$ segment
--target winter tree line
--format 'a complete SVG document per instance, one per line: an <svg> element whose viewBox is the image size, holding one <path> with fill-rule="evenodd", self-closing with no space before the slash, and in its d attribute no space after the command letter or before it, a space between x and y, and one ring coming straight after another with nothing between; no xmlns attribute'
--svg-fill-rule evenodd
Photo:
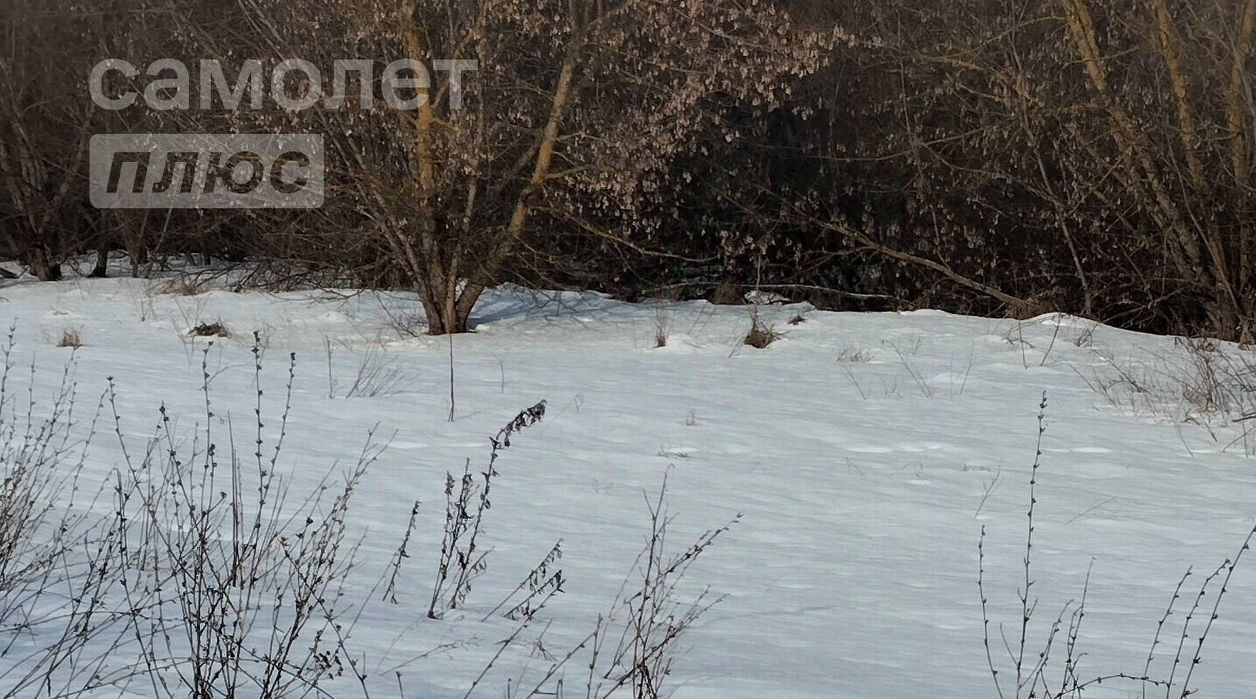
<svg viewBox="0 0 1256 699"><path fill-rule="evenodd" d="M1256 0L229 0L7 0L0 10L0 254L42 280L58 280L71 260L123 250L137 273L187 255L244 271L246 282L270 288L313 284L413 290L420 295L433 333L466 330L471 309L484 289L506 281L547 288L599 289L628 298L660 296L730 300L757 286L834 309L926 308L1021 317L1060 310L1131 328L1253 341L1256 298L1252 140L1256 111L1251 76ZM95 133L323 133L327 160L326 203L308 210L95 210L87 199L87 143ZM101 109L89 98L88 73L103 58L122 58L142 67L163 58L274 65L295 56L326 68L345 58L377 62L364 94L380 99L379 74L389 61L474 60L478 66L457 91L438 79L419 89L424 99L413 109L371 109L357 101L293 111L268 100L260 109Z"/></svg>

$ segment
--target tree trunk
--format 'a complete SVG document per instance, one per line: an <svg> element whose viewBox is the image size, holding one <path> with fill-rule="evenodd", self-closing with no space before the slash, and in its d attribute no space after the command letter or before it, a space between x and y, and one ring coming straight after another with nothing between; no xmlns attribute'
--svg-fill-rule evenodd
<svg viewBox="0 0 1256 699"><path fill-rule="evenodd" d="M136 237L127 239L127 252L130 263L131 274L132 278L141 278L141 265L147 264L149 260L148 250L142 238Z"/></svg>
<svg viewBox="0 0 1256 699"><path fill-rule="evenodd" d="M455 316L452 323L445 318L443 312L437 312L437 314L428 314L428 335L437 336L448 334L460 334L469 332L469 319L464 317Z"/></svg>
<svg viewBox="0 0 1256 699"><path fill-rule="evenodd" d="M29 255L26 265L34 276L41 281L59 281L63 278L61 264L52 260L46 252L37 248Z"/></svg>
<svg viewBox="0 0 1256 699"><path fill-rule="evenodd" d="M93 270L89 276L93 278L106 278L108 274L109 245L103 245L98 248L96 262Z"/></svg>
<svg viewBox="0 0 1256 699"><path fill-rule="evenodd" d="M471 332L470 318L472 310L483 289L468 284L459 295L457 291L458 280L452 279L441 285L427 284L419 292L428 323L427 334L435 336Z"/></svg>

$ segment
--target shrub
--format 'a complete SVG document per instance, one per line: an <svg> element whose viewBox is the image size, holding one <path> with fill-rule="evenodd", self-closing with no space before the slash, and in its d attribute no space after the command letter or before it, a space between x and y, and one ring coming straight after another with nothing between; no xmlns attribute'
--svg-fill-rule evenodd
<svg viewBox="0 0 1256 699"><path fill-rule="evenodd" d="M33 415L34 397L22 412L8 387L12 358L12 332L0 378L0 464L5 480L0 492L0 634L0 697L76 697L104 684L142 682L156 699L250 696L283 697L317 695L319 682L340 672L351 622L340 618L340 600L356 546L344 538L348 504L360 477L380 452L369 442L338 486L329 475L314 494L293 503L277 472L287 423L296 358L290 360L285 407L272 445L263 429L261 349L254 346L257 397L253 459L217 446L223 438L235 445L230 426L225 435L215 434L206 348L201 361L206 424L191 444L174 430L178 420L161 407L154 436L139 450L124 435L111 378L85 441L74 437L72 365L68 366L46 419ZM123 464L104 484L113 501L107 515L92 514L90 503L75 503L80 471L98 421L110 410Z"/></svg>
<svg viewBox="0 0 1256 699"><path fill-rule="evenodd" d="M77 457L70 448L75 397L72 380L73 364L68 364L57 393L52 400L47 418L39 419L34 416L35 398L28 393L22 406L9 387L13 365L14 333L11 329L3 350L3 365L0 369L0 477L4 478L0 490L0 629L7 629L14 616L26 617L21 623L29 623L32 598L29 593L42 591L59 580L58 564L82 528L84 518L64 505L72 503L89 437Z"/></svg>
<svg viewBox="0 0 1256 699"><path fill-rule="evenodd" d="M205 292L209 285L208 281L189 275L180 275L165 282L158 286L157 292L164 295L187 296L197 296Z"/></svg>
<svg viewBox="0 0 1256 699"><path fill-rule="evenodd" d="M189 331L189 335L196 337L212 337L229 338L231 334L227 326L220 320L211 322L201 322L197 324Z"/></svg>
<svg viewBox="0 0 1256 699"><path fill-rule="evenodd" d="M114 626L116 606L111 606L108 593L113 584L121 543L118 513L101 516L90 514L90 503L80 502L80 474L92 440L92 431L84 439L75 435L75 392L73 360L63 370L59 388L45 405L29 390L21 400L10 385L14 360L14 330L12 326L3 349L3 367L0 371L0 513L0 661L0 697L77 696L90 689L96 679L73 669L86 648ZM36 416L36 404L43 404L44 415ZM98 407L93 425L102 413Z"/></svg>
<svg viewBox="0 0 1256 699"><path fill-rule="evenodd" d="M845 347L839 354L837 358L837 362L860 363L870 361L872 355L866 350L854 347Z"/></svg>
<svg viewBox="0 0 1256 699"><path fill-rule="evenodd" d="M667 346L670 329L670 320L666 309L660 306L655 309L654 320L654 342L656 348L662 348Z"/></svg>
<svg viewBox="0 0 1256 699"><path fill-rule="evenodd" d="M480 475L480 482L471 474L469 459L465 464L462 476L457 479L450 473L446 473L446 514L439 561L427 617L437 619L448 610L459 608L471 590L471 583L486 569L488 550L480 552L476 541L482 530L484 515L490 506L489 497L493 480L498 474L496 464L502 450L510 447L510 436L538 423L545 414L546 402L542 401L516 416L491 439L492 446L486 468Z"/></svg>
<svg viewBox="0 0 1256 699"><path fill-rule="evenodd" d="M717 305L744 305L745 301L741 287L735 284L727 283L721 283L712 290L709 297L710 302Z"/></svg>
<svg viewBox="0 0 1256 699"><path fill-rule="evenodd" d="M765 323L757 312L751 314L751 327L745 336L743 342L746 345L759 349L765 348L783 336Z"/></svg>
<svg viewBox="0 0 1256 699"><path fill-rule="evenodd" d="M123 594L127 600L145 600L152 611L133 619L144 672L154 680L159 696L207 698L257 692L266 697L308 696L343 663L342 646L350 625L340 618L339 602L357 546L344 537L348 507L359 480L380 453L369 437L356 463L342 474L338 485L329 474L316 493L298 504L288 501L288 488L278 475L291 405L296 356L290 354L284 406L272 444L267 444L261 400L264 386L260 345L252 349L257 396L254 447L251 460L230 449L222 458L218 440L236 441L230 425L223 436L213 432L212 395L208 377L203 381L206 426L189 447L184 446L165 407L160 408L158 430L138 461L126 450L122 482L134 495L125 511L132 535L123 556L131 573L122 577ZM202 376L209 377L208 347L202 353ZM161 658L188 658L170 667L156 661Z"/></svg>
<svg viewBox="0 0 1256 699"><path fill-rule="evenodd" d="M75 349L80 348L84 345L84 343L80 329L68 328L63 330L56 344L57 347L64 348L71 348Z"/></svg>
<svg viewBox="0 0 1256 699"><path fill-rule="evenodd" d="M360 357L351 383L343 393L344 398L368 398L392 396L401 393L413 382L413 373L399 366L385 353L379 347L371 347ZM328 379L328 398L337 399L339 385L335 378L334 365L334 353L331 339L325 339Z"/></svg>
<svg viewBox="0 0 1256 699"><path fill-rule="evenodd" d="M724 526L706 531L687 547L677 553L669 548L669 529L672 518L667 506L667 481L666 476L655 498L645 495L650 521L650 532L627 577L607 610L599 616L593 631L566 654L555 659L533 688L523 696L562 696L563 671L571 660L582 653L581 670L585 696L589 699L604 699L626 695L634 699L655 699L665 695L664 684L684 652L683 640L703 615L724 599L704 589L688 600L682 591L691 567L727 532L742 518L740 514Z"/></svg>
<svg viewBox="0 0 1256 699"><path fill-rule="evenodd" d="M401 675L372 676L348 646L354 623L368 605L407 602L397 593L401 562L409 557L421 509L415 500L398 549L377 587L350 614L345 595L356 558L356 543L345 535L350 503L360 479L381 452L369 438L357 461L341 473L326 476L313 493L292 497L281 473L296 368L295 355L289 355L281 415L267 419L262 402L264 382L261 342L253 344L254 419L245 451L230 421L216 419L208 346L200 350L204 421L191 436L178 431L179 420L162 405L138 448L123 427L112 377L98 404L86 440L73 435L73 365L67 366L58 396L43 407L52 413L42 421L33 415L34 397L22 407L10 387L12 331L0 377L0 606L0 698L89 696L103 687L138 686L155 699L261 696L277 698L334 695L326 680L351 673L368 697L368 678L401 686ZM657 697L677 658L686 632L719 599L702 591L690 602L677 592L690 567L728 527L711 530L678 554L667 551L666 479L656 499L648 498L652 532L627 581L588 637L561 660L545 654L553 663L531 696L545 696L569 659L584 650L593 696ZM445 531L429 614L436 618L463 607L475 579L484 572L489 549L479 543L500 455L515 435L544 417L544 400L515 417L492 438L487 466L477 477L467 465L460 480L448 475ZM495 662L563 589L562 541L555 543L516 588L480 619L504 618L518 625L471 687L479 686ZM75 502L79 472L100 422L110 422L121 453L120 466L106 478L97 501L109 506L102 514Z"/></svg>
<svg viewBox="0 0 1256 699"><path fill-rule="evenodd" d="M1158 624L1143 667L1085 678L1079 675L1078 664L1085 655L1080 643L1090 577L1088 572L1079 603L1068 602L1049 625L1045 638L1035 651L1030 635L1038 601L1031 595L1035 585L1032 563L1035 541L1036 488L1041 466L1042 438L1046 430L1047 397L1044 392L1038 415L1038 440L1030 477L1022 580L1018 580L1017 590L1020 612L1010 636L1000 627L1001 640L992 640L985 571L985 548L986 528L982 527L978 548L978 585L983 619L983 639L989 671L1000 698L1041 697L1045 699L1077 699L1102 684L1126 683L1146 696L1147 689L1169 696L1188 697L1197 692L1189 686L1194 672L1201 664L1203 647L1215 621L1233 573L1256 536L1256 526L1250 530L1237 552L1204 578L1194 594L1184 593L1183 589L1192 572L1188 570L1179 582ZM1175 652L1158 666L1159 672L1153 673L1157 649L1161 646L1167 623L1179 601L1185 597L1192 604L1176 633L1178 643L1170 645ZM1002 671L998 668L992 643L1003 646L1012 666ZM1192 632L1196 634L1193 645L1186 644ZM1204 602L1211 593L1211 606Z"/></svg>

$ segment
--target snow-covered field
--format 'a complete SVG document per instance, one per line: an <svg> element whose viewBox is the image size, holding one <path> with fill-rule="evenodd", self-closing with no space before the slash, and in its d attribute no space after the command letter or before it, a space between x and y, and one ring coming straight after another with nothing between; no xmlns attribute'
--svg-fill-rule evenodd
<svg viewBox="0 0 1256 699"><path fill-rule="evenodd" d="M787 324L804 306L767 307L761 312L785 336L765 350L742 346L750 309L692 303L629 305L594 295L493 291L476 310L477 333L456 338L454 421L450 422L448 340L405 336L393 327L419 308L409 295L262 294L215 290L194 296L158 295L145 280L85 280L53 284L19 283L0 289L0 321L16 321L18 365L34 360L39 391L51 392L72 352L54 345L65 329L78 329L84 345L73 354L79 393L87 410L113 376L124 431L139 440L151 435L163 402L189 435L203 416L200 340L185 337L195 323L220 319L234 334L209 350L216 418L247 435L255 399L251 332L262 333L267 406L280 412L289 351L298 357L284 468L295 493L309 492L337 464L352 463L373 426L392 441L353 495L348 527L362 541L348 604L355 605L386 572L415 500L423 502L394 605L370 603L354 626L349 643L369 673L371 697L461 697L517 624L485 616L561 538L565 589L495 665L471 696L497 697L539 675L593 629L631 568L650 525L643 492L656 492L666 474L675 548L742 513L742 520L698 561L680 591L691 596L706 586L724 597L686 637L669 686L680 698L787 699L995 696L982 639L977 544L983 526L994 661L1008 682L1009 660L998 627L1016 645L1029 480L1043 391L1049 400L1037 488L1031 652L1037 652L1062 606L1081 595L1090 568L1079 676L1141 672L1158 623L1182 574L1194 565L1187 591L1236 551L1256 519L1256 468L1235 422L1194 409L1178 384L1194 367L1180 343L1053 316L1021 322L931 312L868 314L807 312L804 324ZM442 534L445 473L487 459L489 437L516 413L544 398L546 419L517 437L502 457L481 544L493 551L463 610L434 621L425 617ZM1203 697L1248 697L1256 685L1256 557L1236 571L1191 683ZM368 354L388 384L380 395L344 397ZM87 474L100 479L118 464L117 446L102 441L87 463ZM1171 616L1153 671L1166 675L1184 613ZM1142 696L1139 686L1108 681L1085 696ZM564 696L584 696L584 666L574 662ZM361 693L355 682L345 678L323 688L345 698ZM93 696L148 696L141 682ZM670 331L667 347L653 346L660 315Z"/></svg>

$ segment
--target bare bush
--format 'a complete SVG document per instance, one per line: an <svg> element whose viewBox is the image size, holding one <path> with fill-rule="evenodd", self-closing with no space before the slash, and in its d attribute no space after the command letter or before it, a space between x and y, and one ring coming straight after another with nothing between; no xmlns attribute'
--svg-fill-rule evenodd
<svg viewBox="0 0 1256 699"><path fill-rule="evenodd" d="M153 697L212 699L237 696L293 697L332 696L328 680L351 673L366 696L371 673L347 645L356 618L343 605L357 545L345 536L350 502L361 477L380 452L369 437L355 465L326 477L311 495L294 497L282 472L296 364L289 355L282 411L269 429L262 399L266 387L260 343L253 346L254 421L244 432L218 417L210 361L213 346L200 350L202 423L190 432L178 430L178 418L162 406L142 442L136 442L123 424L112 378L83 439L74 436L73 366L68 365L48 418L35 418L33 396L23 407L11 389L12 332L0 378L0 461L4 475L0 513L0 697L64 699L136 685ZM680 554L667 552L666 480L656 498L647 498L652 529L634 570L593 632L565 657L591 652L588 697L657 697L680 654L684 634L718 598L701 591L692 600L679 592L688 569L728 527L707 532ZM467 468L460 481L450 476L444 538L429 614L437 618L463 606L474 582L485 570L488 549L480 543L500 456L516 435L544 417L544 401L517 415L494 436L487 466L478 479ZM496 662L564 589L560 540L484 618L503 616L517 626L470 687L479 688ZM76 503L80 470L101 420L112 425L122 465L107 477L100 497ZM369 599L397 604L402 561L408 558L420 510L416 501L397 552ZM555 662L530 696L541 696L561 677L566 661L542 654Z"/></svg>
<svg viewBox="0 0 1256 699"><path fill-rule="evenodd" d="M837 361L844 363L862 363L870 361L872 355L866 350L855 347L846 347L837 355Z"/></svg>
<svg viewBox="0 0 1256 699"><path fill-rule="evenodd" d="M157 288L157 293L165 295L184 296L197 296L206 292L210 284L207 280L191 275L179 275L160 284Z"/></svg>
<svg viewBox="0 0 1256 699"><path fill-rule="evenodd" d="M510 447L511 436L535 424L543 418L546 408L544 400L516 416L491 439L491 450L487 464L478 481L472 473L469 458L459 479L447 472L445 489L446 507L441 550L428 611L428 618L440 618L446 611L460 607L470 592L473 581L486 570L488 550L479 551L478 542L485 514L491 505L489 499L493 480L499 474L495 467L502 451Z"/></svg>
<svg viewBox="0 0 1256 699"><path fill-rule="evenodd" d="M355 465L339 475L340 483L325 480L316 495L298 504L288 500L288 487L278 476L291 403L295 356L290 357L284 409L272 444L267 445L262 406L263 378L260 346L254 346L254 378L257 388L256 421L250 456L218 449L220 439L236 442L229 421L226 435L215 434L207 347L202 354L203 395L206 413L204 429L190 448L183 448L163 405L155 437L135 461L127 449L124 476L136 494L124 558L136 575L124 577L126 598L151 600L152 612L135 619L135 642L142 651L143 668L159 696L223 697L256 692L268 697L307 696L342 663L339 639L349 632L337 602L350 570L355 546L344 537L348 505L359 480L379 453L369 438ZM167 667L159 658L181 659Z"/></svg>
<svg viewBox="0 0 1256 699"><path fill-rule="evenodd" d="M826 118L837 138L814 137L817 169L838 162L824 186L795 185L781 206L816 236L801 244L809 261L843 253L864 261L831 275L874 281L885 293L908 296L919 303L1025 318L1055 309L1160 331L1208 334L1230 340L1249 339L1254 299L1251 260L1256 245L1251 224L1255 190L1251 185L1251 147L1256 121L1249 78L1256 37L1256 5L1246 0L1200 4L1186 0L1015 2L905 0L846 4L829 10L830 16L864 17L881 31L879 45L841 55L824 81L857 72L866 78ZM798 248L789 241L772 240L784 260ZM850 192L840 179L861 181Z"/></svg>
<svg viewBox="0 0 1256 699"><path fill-rule="evenodd" d="M384 397L396 395L409 388L413 380L412 373L401 367L378 347L369 347L358 360L357 367L350 384L343 394L345 399ZM329 379L329 398L337 397L338 387L333 375L333 353L330 340L326 344Z"/></svg>
<svg viewBox="0 0 1256 699"><path fill-rule="evenodd" d="M56 342L56 346L62 348L69 348L76 349L81 348L84 344L81 331L76 328L67 328L62 331Z"/></svg>
<svg viewBox="0 0 1256 699"><path fill-rule="evenodd" d="M76 446L74 439L74 408L73 363L68 364L45 417L36 417L34 396L29 394L20 403L9 382L14 368L14 332L11 328L3 352L3 366L0 370L0 475L4 476L0 491L0 629L12 631L32 622L32 608L38 594L52 587L62 578L61 562L68 549L78 541L87 518L74 508L83 461L91 438Z"/></svg>
<svg viewBox="0 0 1256 699"><path fill-rule="evenodd" d="M608 697L625 687L634 699L658 699L680 653L680 643L690 628L722 598L703 591L692 601L682 601L676 590L692 565L733 523L706 532L680 554L668 554L665 544L671 515L665 510L666 480L656 498L647 502L651 525L649 539L636 564L636 589L621 600L625 617L617 639L612 646L606 633L613 627L603 624L604 633L591 640L594 667L603 653L607 663L593 689L593 697Z"/></svg>
<svg viewBox="0 0 1256 699"><path fill-rule="evenodd" d="M195 337L210 337L227 338L231 337L231 332L225 323L220 320L215 321L199 322L192 327L188 332L189 335Z"/></svg>
<svg viewBox="0 0 1256 699"><path fill-rule="evenodd" d="M654 344L655 348L662 348L667 346L671 328L671 321L667 311L662 305L655 307L654 316Z"/></svg>
<svg viewBox="0 0 1256 699"><path fill-rule="evenodd" d="M113 594L124 533L119 509L127 496L121 488L114 490L114 506L107 515L92 514L92 506L109 497L102 493L82 492L82 472L104 404L99 402L86 436L78 435L73 360L62 371L60 386L37 415L34 364L29 375L32 386L20 400L13 386L15 330L11 328L3 349L4 364L0 377L0 473L4 478L0 496L0 695L6 699L32 696L73 697L100 685L104 661L118 646L119 627L124 628L128 614ZM141 614L144 606L138 603L130 611Z"/></svg>
<svg viewBox="0 0 1256 699"><path fill-rule="evenodd" d="M564 655L554 660L531 689L520 693L524 697L542 697L570 691L590 699L604 699L626 695L635 699L657 699L664 695L664 686L683 650L683 640L699 619L723 599L704 589L689 597L684 590L690 568L727 532L741 519L740 514L729 524L705 532L680 553L670 553L667 542L672 518L667 506L667 481L665 477L657 495L645 497L650 519L650 532L645 544L607 611L599 616L593 631ZM566 669L578 655L583 662L583 686L566 682Z"/></svg>
<svg viewBox="0 0 1256 699"><path fill-rule="evenodd" d="M1247 424L1249 415L1256 411L1253 397L1256 393L1256 360L1246 351L1207 339L1174 338L1171 350L1154 354L1147 360L1138 357L1122 358L1091 348L1092 353L1102 361L1102 368L1090 374L1079 374L1088 386L1113 406L1130 414L1147 415L1166 420L1194 423L1207 426L1232 420Z"/></svg>
<svg viewBox="0 0 1256 699"><path fill-rule="evenodd" d="M557 567L562 557L562 540L554 544L541 560L509 594L481 619L485 621L498 612L505 609L504 615L506 619L516 620L521 618L530 619L556 594L561 593L564 580L563 571Z"/></svg>
<svg viewBox="0 0 1256 699"><path fill-rule="evenodd" d="M766 323L756 311L751 316L751 326L743 339L743 344L758 349L764 349L783 336Z"/></svg>
<svg viewBox="0 0 1256 699"><path fill-rule="evenodd" d="M1035 542L1036 489L1040 475L1043 436L1046 431L1047 399L1045 393L1039 407L1037 444L1029 481L1026 536L1022 564L1023 576L1016 589L1021 614L1009 628L999 625L1000 644L991 628L985 570L986 529L983 525L978 546L978 591L981 601L984 645L990 674L1000 699L1030 697L1049 699L1077 699L1101 685L1123 683L1145 696L1149 690L1182 699L1198 692L1190 686L1194 671L1202 664L1202 651L1216 619L1233 573L1256 536L1256 527L1250 530L1237 552L1204 578L1194 594L1186 596L1193 601L1174 637L1166 627L1183 595L1183 589L1193 572L1189 569L1182 577L1158 623L1144 666L1090 677L1080 675L1079 664L1086 653L1082 650L1082 626L1086 616L1089 571L1078 602L1068 602L1047 626L1044 639L1037 643L1031 638L1038 605L1034 590L1037 583L1032 565ZM1157 666L1157 650L1162 644L1169 644L1174 655L1163 657ZM1008 666L1000 671L1002 653L995 649L1001 646L1006 653ZM1204 601L1211 593L1211 605Z"/></svg>
<svg viewBox="0 0 1256 699"><path fill-rule="evenodd" d="M261 348L255 345L256 421L250 458L237 452L230 420L225 435L216 432L207 347L201 362L206 423L188 446L164 405L158 412L155 436L137 450L121 425L112 379L84 439L75 435L72 364L45 418L35 418L33 393L23 416L8 385L13 364L11 335L0 380L0 462L5 478L0 501L0 697L71 698L99 688L143 683L154 697L311 696L323 681L342 672L351 621L341 618L341 597L356 546L344 536L348 504L360 477L380 452L369 438L356 464L337 482L329 475L313 495L294 502L280 473L296 359L290 358L285 406L275 437L263 430ZM101 415L112 417L123 465L105 481L111 496L77 503L81 470ZM93 513L92 504L110 505L107 513ZM221 439L232 445L230 450L218 448Z"/></svg>

